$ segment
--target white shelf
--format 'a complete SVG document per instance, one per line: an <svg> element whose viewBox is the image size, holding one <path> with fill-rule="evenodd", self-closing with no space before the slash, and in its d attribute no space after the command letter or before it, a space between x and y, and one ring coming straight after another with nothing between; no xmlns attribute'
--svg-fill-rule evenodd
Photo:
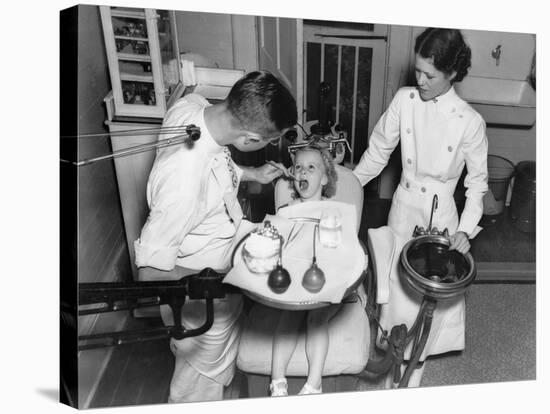
<svg viewBox="0 0 550 414"><path fill-rule="evenodd" d="M147 42L150 40L146 37L127 36L125 35L114 35L115 39L121 39L125 40L138 41Z"/></svg>
<svg viewBox="0 0 550 414"><path fill-rule="evenodd" d="M127 10L123 10L111 8L111 16L113 17L132 18L145 19L145 12L143 11Z"/></svg>
<svg viewBox="0 0 550 414"><path fill-rule="evenodd" d="M151 75L136 75L124 73L120 73L120 77L121 81L129 81L140 82L153 83L154 81L153 76Z"/></svg>
<svg viewBox="0 0 550 414"><path fill-rule="evenodd" d="M151 58L150 55L131 54L127 53L117 53L118 59L121 60L130 61L147 62L151 62Z"/></svg>

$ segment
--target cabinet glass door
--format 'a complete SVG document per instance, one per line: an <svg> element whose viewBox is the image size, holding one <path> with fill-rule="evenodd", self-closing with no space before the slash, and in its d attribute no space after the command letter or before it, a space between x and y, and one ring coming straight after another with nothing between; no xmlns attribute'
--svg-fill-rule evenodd
<svg viewBox="0 0 550 414"><path fill-rule="evenodd" d="M174 12L162 10L100 6L107 54L116 116L130 116L162 118L171 102L181 94L182 88L180 80L179 53L176 34Z"/></svg>
<svg viewBox="0 0 550 414"><path fill-rule="evenodd" d="M153 75L153 65L151 54L150 34L147 23L145 10L116 7L111 7L111 18L118 63L122 93L123 104L138 105L158 105L155 91L155 81Z"/></svg>

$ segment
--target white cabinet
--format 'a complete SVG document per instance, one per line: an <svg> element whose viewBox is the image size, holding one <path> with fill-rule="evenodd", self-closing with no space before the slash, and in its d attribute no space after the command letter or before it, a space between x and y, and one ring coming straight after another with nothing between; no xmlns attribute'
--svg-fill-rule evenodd
<svg viewBox="0 0 550 414"><path fill-rule="evenodd" d="M457 93L477 110L489 125L528 128L534 125L536 118L536 95L528 80L531 74L535 51L535 36L531 34L510 33L470 30L464 30L463 34L472 51L472 65L467 76L463 81L456 84Z"/></svg>
<svg viewBox="0 0 550 414"><path fill-rule="evenodd" d="M535 51L535 35L531 34L487 31L475 30L463 30L462 32L466 41L470 46L472 53L472 65L468 76L479 77L483 77L522 81L527 79L530 73Z"/></svg>
<svg viewBox="0 0 550 414"><path fill-rule="evenodd" d="M303 110L303 23L301 19L293 19L273 17L258 17L258 43L259 65L260 69L268 70L278 77L289 89L296 100L298 113L298 121L302 123Z"/></svg>
<svg viewBox="0 0 550 414"><path fill-rule="evenodd" d="M157 118L162 118L175 97L182 94L181 73L174 12L165 10L143 9L120 7L100 6L100 10L114 101L115 116L131 116Z"/></svg>
<svg viewBox="0 0 550 414"><path fill-rule="evenodd" d="M125 230L127 245L130 256L132 271L135 280L137 280L137 269L135 261L134 241L138 239L149 212L146 197L147 180L155 158L156 151L152 150L129 156L115 158L114 161ZM155 125L133 122L119 122L108 120L107 124L110 131L114 133L122 131L136 130L136 135L130 136L111 136L111 143L114 151L143 144L155 143L159 137L155 132L144 136L141 131L146 128L154 128Z"/></svg>

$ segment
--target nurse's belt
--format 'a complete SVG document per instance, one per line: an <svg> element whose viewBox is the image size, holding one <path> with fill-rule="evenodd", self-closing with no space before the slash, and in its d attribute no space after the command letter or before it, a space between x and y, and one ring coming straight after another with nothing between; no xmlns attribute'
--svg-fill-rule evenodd
<svg viewBox="0 0 550 414"><path fill-rule="evenodd" d="M159 139L157 142L138 145L119 150L105 155L78 161L73 161L61 159L61 162L68 163L78 166L88 165L98 161L132 155L160 148L181 144L191 145L200 138L200 128L192 124L189 125L153 128L148 128L133 130L113 131L109 133L83 134L75 136L62 136L61 139L80 138L85 138L113 136L121 137L122 136L130 136L151 135L156 133L159 135L171 134L171 138Z"/></svg>

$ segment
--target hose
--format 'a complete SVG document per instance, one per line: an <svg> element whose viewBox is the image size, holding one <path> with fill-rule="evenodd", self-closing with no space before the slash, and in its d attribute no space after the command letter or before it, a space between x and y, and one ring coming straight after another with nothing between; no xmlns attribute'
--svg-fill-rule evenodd
<svg viewBox="0 0 550 414"><path fill-rule="evenodd" d="M436 305L436 301L429 301L425 311L425 315L423 319L422 332L420 339L416 347L412 350L414 353L412 359L411 359L399 384L398 388L406 388L407 386L413 371L416 367L427 342L429 335L433 318L433 312Z"/></svg>

